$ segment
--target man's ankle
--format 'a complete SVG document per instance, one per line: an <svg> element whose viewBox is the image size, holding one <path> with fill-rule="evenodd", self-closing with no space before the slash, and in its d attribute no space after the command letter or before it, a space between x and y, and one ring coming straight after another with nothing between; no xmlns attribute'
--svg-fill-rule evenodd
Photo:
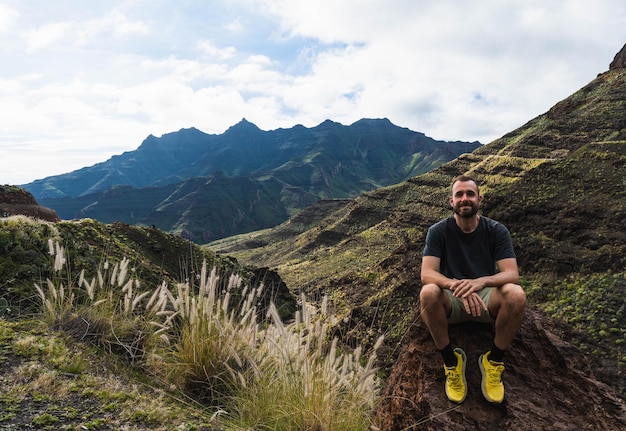
<svg viewBox="0 0 626 431"><path fill-rule="evenodd" d="M488 359L489 360L495 362L503 362L503 358L506 351L506 350L501 349L496 346L493 342L491 349Z"/></svg>
<svg viewBox="0 0 626 431"><path fill-rule="evenodd" d="M448 367L455 367L457 364L457 358L452 347L450 343L447 346L440 350L440 352L443 358L445 366Z"/></svg>

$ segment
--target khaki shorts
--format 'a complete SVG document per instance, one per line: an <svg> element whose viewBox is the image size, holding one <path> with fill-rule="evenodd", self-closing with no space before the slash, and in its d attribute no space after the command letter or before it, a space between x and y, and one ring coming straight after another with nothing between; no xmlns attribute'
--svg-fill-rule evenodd
<svg viewBox="0 0 626 431"><path fill-rule="evenodd" d="M480 316L476 317L466 313L462 300L454 296L451 290L445 289L446 292L452 303L452 308L449 316L448 317L448 322L452 324L468 321L472 321L488 323L494 322L494 319L490 316L489 312L484 310ZM486 287L477 292L477 293L488 307L490 296L494 289L493 287Z"/></svg>

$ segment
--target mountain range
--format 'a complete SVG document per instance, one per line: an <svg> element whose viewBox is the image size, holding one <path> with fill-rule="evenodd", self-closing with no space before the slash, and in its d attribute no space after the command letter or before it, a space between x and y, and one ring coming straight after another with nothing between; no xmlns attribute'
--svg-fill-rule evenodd
<svg viewBox="0 0 626 431"><path fill-rule="evenodd" d="M328 120L313 128L298 126L266 132L244 119L220 135L206 134L195 128L181 130L158 138L151 135L135 150L115 156L104 162L69 173L50 177L24 185L40 204L55 210L62 219L92 218L104 222L120 222L157 227L200 243L238 234L275 226L321 199L349 198L370 190L400 182L428 171L480 146L478 142L447 142L434 140L420 133L396 126L387 119L361 119L348 127Z"/></svg>

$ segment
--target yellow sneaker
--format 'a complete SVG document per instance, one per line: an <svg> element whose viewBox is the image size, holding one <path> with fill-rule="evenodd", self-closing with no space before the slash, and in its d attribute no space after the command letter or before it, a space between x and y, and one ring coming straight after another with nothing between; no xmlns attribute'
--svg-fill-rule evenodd
<svg viewBox="0 0 626 431"><path fill-rule="evenodd" d="M504 398L504 386L501 379L502 374L505 368L503 362L494 362L487 359L491 352L488 352L480 356L479 360L479 364L482 376L481 385L482 393L486 400L492 403L501 403Z"/></svg>
<svg viewBox="0 0 626 431"><path fill-rule="evenodd" d="M467 387L465 374L466 364L466 356L463 350L459 348L455 348L454 353L457 358L457 365L453 367L448 367L444 365L444 369L446 377L445 390L447 398L451 401L457 403L463 402L467 394Z"/></svg>

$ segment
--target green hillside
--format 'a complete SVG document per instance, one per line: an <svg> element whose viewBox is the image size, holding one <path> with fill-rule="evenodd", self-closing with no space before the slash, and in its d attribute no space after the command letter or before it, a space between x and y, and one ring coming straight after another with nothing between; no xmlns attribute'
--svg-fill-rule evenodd
<svg viewBox="0 0 626 431"><path fill-rule="evenodd" d="M588 353L598 376L624 394L626 390L624 345L626 338L625 298L626 236L625 178L626 156L626 68L615 68L600 75L592 82L542 115L497 140L432 171L397 185L379 189L337 206L314 206L276 228L211 244L211 249L236 257L243 262L275 268L291 289L302 289L310 296L330 294L337 311L347 322L341 331L353 339L374 338L372 327L388 335L388 366L393 365L397 348L410 324L417 306L421 256L426 230L431 224L450 213L447 197L451 180L459 174L469 173L479 180L484 197L483 214L504 222L511 230L525 286L534 305L544 308L563 324L566 339L574 341Z"/></svg>

